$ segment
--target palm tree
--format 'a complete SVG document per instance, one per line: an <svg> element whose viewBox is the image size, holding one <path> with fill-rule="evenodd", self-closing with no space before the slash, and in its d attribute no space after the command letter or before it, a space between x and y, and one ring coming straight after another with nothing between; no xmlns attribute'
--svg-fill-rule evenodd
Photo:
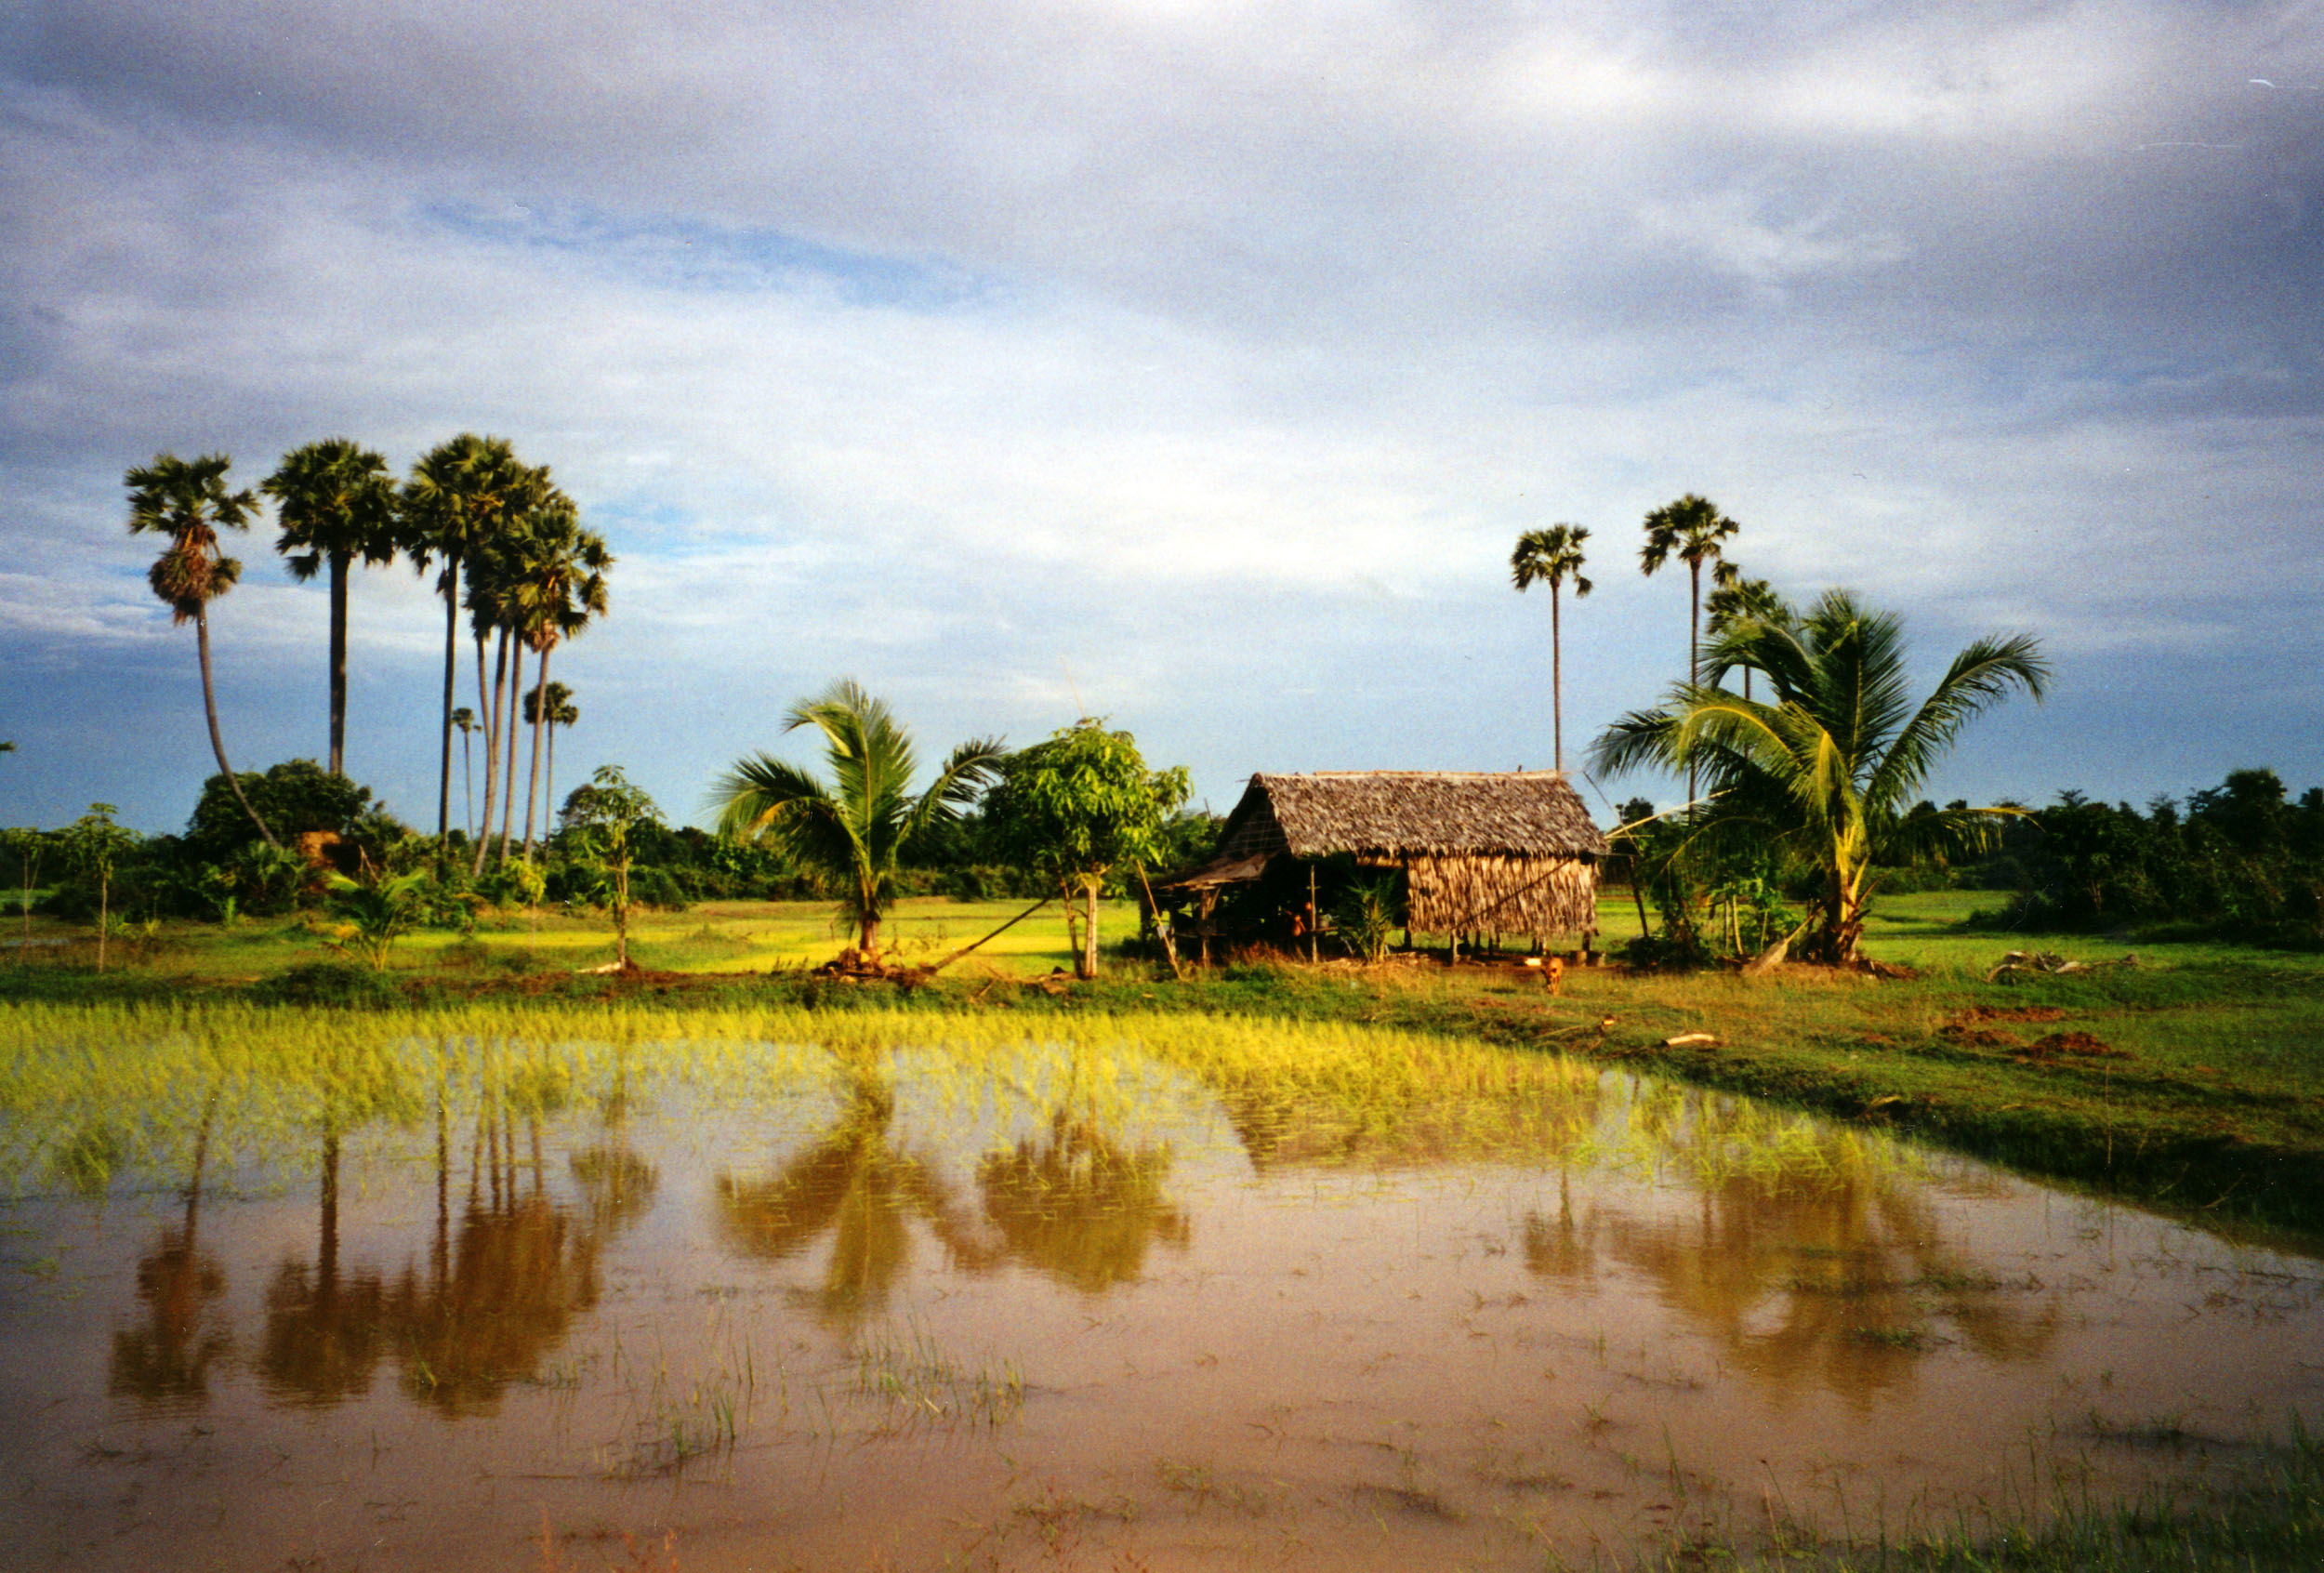
<svg viewBox="0 0 2324 1573"><path fill-rule="evenodd" d="M1714 570L1715 588L1705 602L1709 630L1716 638L1744 621L1782 622L1792 615L1790 607L1766 580L1745 578L1734 562L1721 562ZM1742 668L1744 698L1751 698L1752 668L1747 666Z"/></svg>
<svg viewBox="0 0 2324 1573"><path fill-rule="evenodd" d="M470 743L471 734L479 729L473 710L467 707L458 707L452 712L451 720L462 736L464 762L464 790L466 805L466 821L471 839L476 834L473 789L472 752Z"/></svg>
<svg viewBox="0 0 2324 1573"><path fill-rule="evenodd" d="M424 571L434 559L442 562L436 587L445 601L446 615L438 837L449 829L449 767L455 686L457 625L463 567L535 498L546 477L516 460L508 441L464 432L431 450L417 462L403 492L403 544L416 569ZM488 754L487 818L491 800L491 759ZM480 635L478 655L481 683L483 652Z"/></svg>
<svg viewBox="0 0 2324 1573"><path fill-rule="evenodd" d="M1643 525L1648 540L1642 549L1642 573L1650 577L1674 554L1690 571L1690 625L1687 682L1691 686L1700 681L1699 643L1702 596L1700 580L1705 563L1716 563L1723 556L1720 542L1736 535L1740 527L1708 499L1691 493L1648 514ZM1691 805L1697 796L1695 772L1688 771L1688 799Z"/></svg>
<svg viewBox="0 0 2324 1573"><path fill-rule="evenodd" d="M545 826L542 839L546 841L556 816L556 801L553 791L555 733L560 727L569 727L578 720L578 710L572 701L572 692L563 682L551 681L537 684L524 695L523 719L527 724L546 727L548 734L542 799Z"/></svg>
<svg viewBox="0 0 2324 1573"><path fill-rule="evenodd" d="M1645 764L1701 771L1708 776L1713 802L1688 826L1689 839L1743 841L1789 854L1815 870L1818 886L1808 919L1815 931L1804 954L1833 965L1855 965L1876 866L1927 861L1977 841L2007 809L1914 807L1928 773L1969 720L2018 688L2040 699L2049 670L2031 635L1980 639L1956 655L1932 693L1916 706L1909 700L1900 619L1861 607L1848 592L1834 589L1793 620L1738 622L1714 642L1710 658L1710 684L1682 684L1660 708L1628 714L1597 739L1592 760L1602 771L1619 772ZM1742 665L1766 675L1772 701L1757 704L1715 685L1726 671Z"/></svg>
<svg viewBox="0 0 2324 1573"><path fill-rule="evenodd" d="M712 805L720 813L720 834L745 840L767 839L838 895L842 913L856 928L856 949L876 956L880 922L892 895L893 878L901 852L933 826L952 818L991 774L1006 750L997 739L971 740L953 749L931 785L916 798L909 791L917 765L910 739L884 703L873 698L852 680L841 680L821 697L800 701L786 714L785 731L812 726L823 734L832 782L828 786L802 769L762 753L742 760L713 786Z"/></svg>
<svg viewBox="0 0 2324 1573"><path fill-rule="evenodd" d="M327 562L330 576L329 685L329 771L342 774L347 692L348 593L350 565L358 557L372 566L391 562L400 546L395 488L382 456L341 437L313 442L289 454L259 488L277 501L281 526L275 549L286 556L295 579L310 580Z"/></svg>
<svg viewBox="0 0 2324 1573"><path fill-rule="evenodd" d="M124 480L130 493L128 528L132 534L158 533L169 541L148 574L153 593L171 607L173 625L194 621L207 727L218 767L236 800L270 845L282 850L270 828L251 805L227 759L217 709L206 605L237 583L242 564L221 552L218 529L245 529L258 504L252 491L229 491L225 478L231 462L226 455L208 455L189 462L164 452L148 466L128 469Z"/></svg>
<svg viewBox="0 0 2324 1573"><path fill-rule="evenodd" d="M1563 773L1562 727L1562 633L1560 615L1560 589L1570 576L1577 600L1588 596L1593 586L1578 573L1583 563L1582 545L1591 534L1587 528L1560 522L1546 529L1528 531L1520 535L1510 561L1515 588L1522 593L1538 581L1550 587L1552 619L1552 676L1554 768Z"/></svg>
<svg viewBox="0 0 2324 1573"><path fill-rule="evenodd" d="M524 855L529 861L534 845L535 808L541 781L544 719L536 694L547 680L551 654L559 643L580 633L594 616L604 615L609 605L604 573L614 562L601 537L579 526L577 509L566 495L553 490L530 518L522 561L518 566L509 597L519 635L535 655L535 684L525 718L533 726L533 744L525 817Z"/></svg>

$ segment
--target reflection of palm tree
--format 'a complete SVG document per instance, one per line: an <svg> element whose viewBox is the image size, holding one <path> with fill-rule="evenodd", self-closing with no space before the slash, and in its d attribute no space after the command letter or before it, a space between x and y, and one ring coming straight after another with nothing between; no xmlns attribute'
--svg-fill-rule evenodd
<svg viewBox="0 0 2324 1573"><path fill-rule="evenodd" d="M436 1236L426 1273L408 1267L385 1300L384 1323L403 1368L403 1384L409 1395L449 1416L490 1412L505 1386L532 1375L546 1354L564 1339L575 1315L594 1306L598 1296L601 1228L582 1225L546 1195L538 1118L528 1120L530 1160L520 1159L514 1117L497 1087L488 1084L475 1130L467 1201L455 1231L450 1196L450 1130L442 1090L438 1106Z"/></svg>
<svg viewBox="0 0 2324 1573"><path fill-rule="evenodd" d="M957 1260L978 1268L991 1258L961 1216L945 1183L924 1160L895 1148L889 1134L894 1110L891 1089L875 1073L859 1067L851 1074L846 1107L825 1136L767 1179L746 1180L722 1173L717 1184L721 1221L733 1245L746 1254L780 1261L799 1255L827 1232L833 1239L822 1286L810 1297L818 1315L828 1322L848 1326L882 1311L912 1256L908 1218L916 1214L928 1221Z"/></svg>
<svg viewBox="0 0 2324 1573"><path fill-rule="evenodd" d="M1933 1209L1907 1175L1875 1167L1862 1156L1828 1143L1791 1164L1781 1147L1756 1155L1778 1165L1771 1173L1723 1175L1702 1183L1693 1220L1637 1220L1599 1209L1578 1232L1528 1220L1526 1258L1535 1270L1569 1278L1590 1269L1576 1258L1603 1252L1651 1278L1664 1302L1722 1342L1727 1361L1779 1389L1822 1388L1866 1406L1877 1393L1912 1380L1934 1317L1990 1359L2038 1357L2056 1333L2055 1305L2030 1312L1997 1298L1992 1286L1948 1247ZM1707 1099L1686 1098L1690 1139L1708 1147L1750 1141L1750 1110L1721 1110Z"/></svg>
<svg viewBox="0 0 2324 1573"><path fill-rule="evenodd" d="M1151 1148L1125 1152L1090 1120L1073 1117L1060 1108L1044 1141L1021 1141L1013 1152L988 1156L977 1171L986 1216L1001 1236L1007 1253L1087 1293L1140 1278L1149 1245L1158 1241L1183 1250L1192 1236L1189 1218L1161 1194L1169 1155Z"/></svg>
<svg viewBox="0 0 2324 1573"><path fill-rule="evenodd" d="M368 1391L381 1354L383 1291L377 1273L363 1271L342 1282L338 1258L338 1191L340 1140L337 1129L327 1126L323 1135L318 1248L314 1267L297 1261L284 1262L269 1291L267 1327L258 1368L266 1387L284 1401L310 1407L326 1407Z"/></svg>
<svg viewBox="0 0 2324 1573"><path fill-rule="evenodd" d="M230 1330L206 1324L205 1306L224 1295L225 1276L216 1259L198 1249L199 1209L215 1097L206 1103L196 1136L182 1226L162 1228L153 1251L139 1262L137 1295L149 1307L146 1326L115 1331L108 1384L109 1393L159 1407L196 1410L205 1403L208 1368L231 1350Z"/></svg>

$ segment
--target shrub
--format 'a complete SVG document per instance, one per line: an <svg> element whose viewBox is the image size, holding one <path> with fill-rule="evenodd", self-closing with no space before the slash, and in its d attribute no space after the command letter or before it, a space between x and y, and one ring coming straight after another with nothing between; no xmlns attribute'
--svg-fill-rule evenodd
<svg viewBox="0 0 2324 1573"><path fill-rule="evenodd" d="M298 963L250 985L251 997L267 1003L354 1007L388 1004L399 998L396 989L385 978L372 970L338 960L316 960Z"/></svg>

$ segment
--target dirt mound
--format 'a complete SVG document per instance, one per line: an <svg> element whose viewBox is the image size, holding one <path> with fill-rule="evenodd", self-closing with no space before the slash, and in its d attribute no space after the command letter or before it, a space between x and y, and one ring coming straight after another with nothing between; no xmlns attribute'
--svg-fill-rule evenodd
<svg viewBox="0 0 2324 1573"><path fill-rule="evenodd" d="M2083 1057L2129 1058L2129 1054L2081 1030L2049 1034L2016 1051L2025 1059L2042 1060L2064 1056Z"/></svg>
<svg viewBox="0 0 2324 1573"><path fill-rule="evenodd" d="M1953 1020L1963 1023L1991 1021L2027 1022L2053 1022L2065 1019L2069 1012L2063 1009L2053 1007L2002 1007L1977 1005L1960 1012Z"/></svg>
<svg viewBox="0 0 2324 1573"><path fill-rule="evenodd" d="M1979 1028L1957 1021L1946 1023L1936 1029L1936 1037L1961 1047L2019 1049L2023 1047L2020 1040L2005 1034Z"/></svg>

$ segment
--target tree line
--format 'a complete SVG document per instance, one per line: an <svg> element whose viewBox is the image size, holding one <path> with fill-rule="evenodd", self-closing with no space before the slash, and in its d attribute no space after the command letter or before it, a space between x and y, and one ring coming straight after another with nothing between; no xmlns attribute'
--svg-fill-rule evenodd
<svg viewBox="0 0 2324 1573"><path fill-rule="evenodd" d="M548 680L552 654L608 611L607 575L614 558L546 467L522 462L507 440L465 432L427 452L399 483L381 455L344 437L316 441L291 452L256 489L233 487L227 455L185 459L166 452L126 472L129 531L163 537L148 582L178 624L194 625L205 720L220 779L262 841L280 852L284 840L230 764L217 703L208 627L213 604L239 582L243 564L225 550L226 533L246 531L259 513L261 493L274 502L280 530L274 545L301 582L327 574L329 593L327 773L344 777L350 587L354 568L406 562L420 574L432 568L446 612L436 834L440 849L450 847L453 735L484 740L483 810L467 850L471 874L482 874L490 856L507 859L517 841L517 775L525 773L521 856L530 861L554 789L543 777L545 741L578 717L569 690ZM456 704L461 613L474 647L475 707ZM521 735L530 727L529 765L520 767Z"/></svg>

